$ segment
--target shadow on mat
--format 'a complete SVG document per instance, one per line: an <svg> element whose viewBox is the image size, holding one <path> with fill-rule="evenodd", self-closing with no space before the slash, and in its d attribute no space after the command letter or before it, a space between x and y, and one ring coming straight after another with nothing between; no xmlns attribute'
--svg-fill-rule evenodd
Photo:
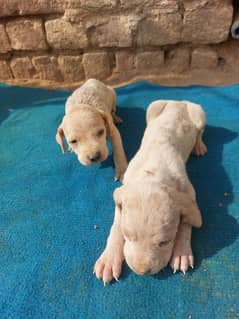
<svg viewBox="0 0 239 319"><path fill-rule="evenodd" d="M130 161L137 151L140 145L142 139L146 124L145 118L146 114L145 110L140 108L133 108L121 107L117 109L117 114L123 119L123 123L116 126L119 130L121 135L124 148L128 161ZM114 167L113 157L111 154L105 161L101 163L100 168L103 168L111 166Z"/></svg>
<svg viewBox="0 0 239 319"><path fill-rule="evenodd" d="M56 90L49 90L36 88L8 86L0 86L0 94L1 98L0 105L0 123L8 117L11 112L11 110L28 107L42 107L55 103L53 104L65 105L66 98L70 95L70 91Z"/></svg>
<svg viewBox="0 0 239 319"><path fill-rule="evenodd" d="M207 126L205 132L204 140L208 148L208 154L203 158L199 158L191 157L188 166L188 171L190 179L195 188L197 196L197 201L202 214L203 223L202 228L198 230L194 229L193 234L192 246L195 257L195 267L199 267L203 259L213 256L226 247L231 245L237 238L239 234L239 226L235 218L229 215L228 207L233 201L233 189L232 184L227 174L223 164L223 151L224 145L237 138L238 134L222 127Z"/></svg>

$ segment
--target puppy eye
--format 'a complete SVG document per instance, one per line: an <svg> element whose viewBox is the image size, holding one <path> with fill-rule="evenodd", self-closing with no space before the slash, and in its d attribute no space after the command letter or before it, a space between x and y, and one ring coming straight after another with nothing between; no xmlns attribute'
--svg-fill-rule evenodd
<svg viewBox="0 0 239 319"><path fill-rule="evenodd" d="M70 144L74 144L77 143L77 140L74 139L74 140L69 141Z"/></svg>
<svg viewBox="0 0 239 319"><path fill-rule="evenodd" d="M171 242L171 240L165 240L167 241L162 241L158 243L158 246L161 247L165 246Z"/></svg>
<svg viewBox="0 0 239 319"><path fill-rule="evenodd" d="M104 133L104 129L102 129L98 131L97 134L98 137L102 136Z"/></svg>

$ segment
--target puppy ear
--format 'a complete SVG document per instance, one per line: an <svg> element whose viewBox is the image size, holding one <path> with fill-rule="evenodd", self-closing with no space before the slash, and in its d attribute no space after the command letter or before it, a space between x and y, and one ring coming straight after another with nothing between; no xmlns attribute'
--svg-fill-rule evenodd
<svg viewBox="0 0 239 319"><path fill-rule="evenodd" d="M64 137L63 122L62 122L58 128L57 130L56 139L57 142L60 146L63 154L64 152L65 154L66 148L66 147L64 143Z"/></svg>
<svg viewBox="0 0 239 319"><path fill-rule="evenodd" d="M182 218L182 222L190 225L194 227L200 228L202 224L202 220L200 211L197 205L195 196L195 192L192 186L193 185L182 185L178 181L174 181L174 183L177 187L175 188L171 186L165 186L163 187L171 199L172 200L177 204L176 209L178 209L180 213Z"/></svg>
<svg viewBox="0 0 239 319"><path fill-rule="evenodd" d="M122 209L122 199L123 193L124 189L123 191L123 186L120 187L115 189L114 194L113 192L113 197L116 205L121 213Z"/></svg>
<svg viewBox="0 0 239 319"><path fill-rule="evenodd" d="M177 191L178 195L179 206L182 217L182 222L193 226L194 227L200 228L202 225L202 220L200 211L196 202L195 194L193 189L186 188L185 190L181 191Z"/></svg>
<svg viewBox="0 0 239 319"><path fill-rule="evenodd" d="M99 112L103 119L104 120L106 129L108 134L109 134L109 136L112 131L113 126L114 128L114 124L112 116L108 113L100 110Z"/></svg>
<svg viewBox="0 0 239 319"><path fill-rule="evenodd" d="M194 227L200 228L202 225L202 220L200 211L195 200L190 200L190 198L187 198L187 202L185 199L182 209L182 222L193 226Z"/></svg>

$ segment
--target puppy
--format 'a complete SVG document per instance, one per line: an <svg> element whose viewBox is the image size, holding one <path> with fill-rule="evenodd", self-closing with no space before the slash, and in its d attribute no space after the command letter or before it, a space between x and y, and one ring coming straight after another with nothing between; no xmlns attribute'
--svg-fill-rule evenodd
<svg viewBox="0 0 239 319"><path fill-rule="evenodd" d="M202 136L205 125L205 114L200 106L189 102L165 101L154 101L147 110L147 127L140 148L135 156L131 161L125 173L122 186L116 189L114 193L115 207L115 216L105 250L95 264L94 271L98 279L102 278L104 283L109 283L114 277L117 281L121 272L122 263L124 259L132 270L138 274L154 274L158 272L170 262L171 266L175 272L179 270L185 273L189 266L193 267L193 257L191 247L191 226L200 227L202 223L200 211L196 203L195 192L186 172L185 164L191 152L199 156L206 153L207 149L202 140Z"/></svg>
<svg viewBox="0 0 239 319"><path fill-rule="evenodd" d="M65 110L65 115L57 131L56 138L57 143L61 146L63 154L66 148L63 140L64 136L69 146L69 150L73 151L77 156L79 161L84 165L89 165L104 161L108 155L106 140L107 135L111 142L113 150L115 166L116 170L115 175L115 180L121 180L125 171L127 166L127 162L119 132L114 123L119 123L123 121L115 115L116 107L116 95L114 90L95 79L89 79L79 88L73 92L71 96L67 100Z"/></svg>

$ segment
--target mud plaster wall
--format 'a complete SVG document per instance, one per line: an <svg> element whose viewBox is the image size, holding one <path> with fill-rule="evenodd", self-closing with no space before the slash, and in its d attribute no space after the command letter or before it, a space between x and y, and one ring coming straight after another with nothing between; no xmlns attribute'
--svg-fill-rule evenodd
<svg viewBox="0 0 239 319"><path fill-rule="evenodd" d="M217 84L238 82L239 76L239 41L230 39L230 30L234 14L233 2L230 0L69 0L0 0L0 81L21 84L54 87L76 87L86 79L94 77L116 86L121 84L139 79L143 79L164 84L176 84L180 85L195 84Z"/></svg>

